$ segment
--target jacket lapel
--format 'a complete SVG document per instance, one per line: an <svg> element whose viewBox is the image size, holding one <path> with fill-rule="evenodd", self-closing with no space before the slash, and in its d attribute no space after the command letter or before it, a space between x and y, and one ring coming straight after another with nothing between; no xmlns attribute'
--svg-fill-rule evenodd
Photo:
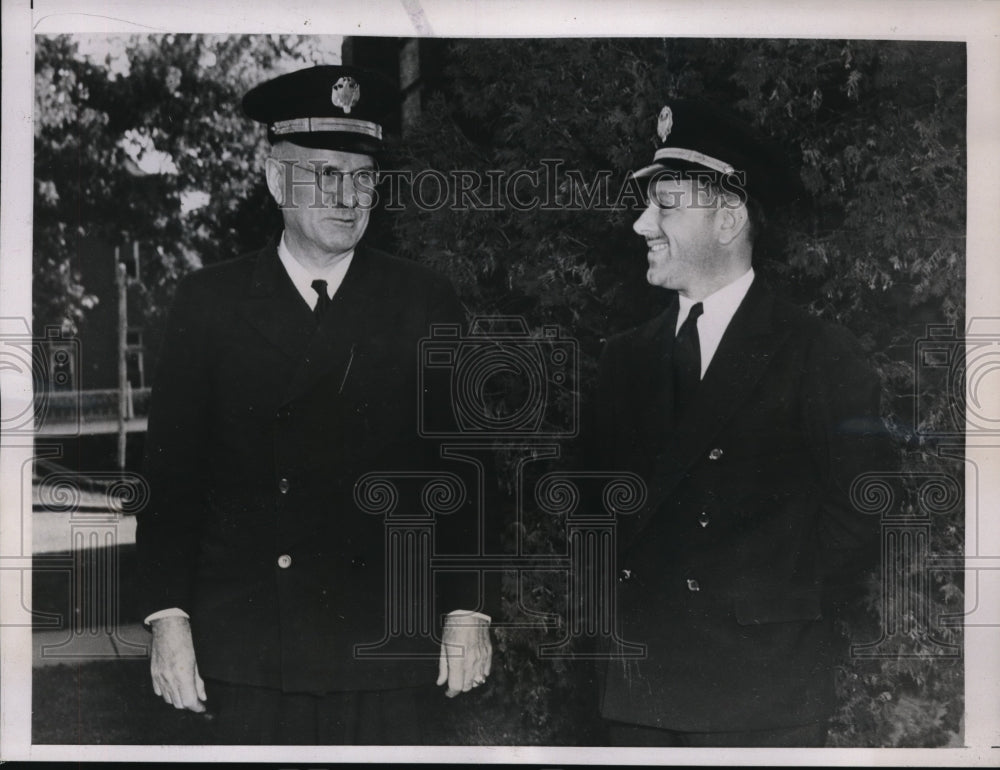
<svg viewBox="0 0 1000 770"><path fill-rule="evenodd" d="M253 328L291 361L300 360L315 329L315 321L311 310L302 298L284 269L277 254L277 238L255 254L250 286L243 303L243 316L249 327Z"/></svg>
<svg viewBox="0 0 1000 770"><path fill-rule="evenodd" d="M649 330L648 334L639 340L634 360L641 363L634 375L639 381L632 407L637 411L635 419L641 426L642 445L648 456L654 456L662 450L665 439L673 429L673 379L671 365L675 329L679 303L675 298Z"/></svg>
<svg viewBox="0 0 1000 770"><path fill-rule="evenodd" d="M698 458L708 453L713 442L725 426L742 407L788 334L787 330L775 329L772 324L773 296L761 280L756 279L731 320L694 399L689 408L661 443L653 464L646 504L627 525L626 547L639 534ZM670 382L670 356L672 345L668 349L664 383ZM665 383L664 390L671 388Z"/></svg>

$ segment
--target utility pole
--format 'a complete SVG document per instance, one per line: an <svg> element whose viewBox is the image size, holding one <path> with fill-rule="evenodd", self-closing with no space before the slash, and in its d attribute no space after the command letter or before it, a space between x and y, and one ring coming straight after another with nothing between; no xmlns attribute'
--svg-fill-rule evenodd
<svg viewBox="0 0 1000 770"><path fill-rule="evenodd" d="M127 434L126 423L128 416L128 387L126 353L127 339L127 267L120 259L120 248L115 246L115 258L116 280L118 295L118 340L117 344L118 362L118 424L117 457L119 470L125 470L126 454L126 438ZM137 241L134 248L138 249Z"/></svg>

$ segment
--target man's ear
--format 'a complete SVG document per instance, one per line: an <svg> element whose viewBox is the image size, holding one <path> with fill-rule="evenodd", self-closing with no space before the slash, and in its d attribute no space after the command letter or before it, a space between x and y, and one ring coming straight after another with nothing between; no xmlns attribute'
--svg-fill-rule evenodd
<svg viewBox="0 0 1000 770"><path fill-rule="evenodd" d="M721 205L716 213L716 225L718 238L721 244L728 245L749 227L749 214L745 203L732 200L727 196L722 199Z"/></svg>
<svg viewBox="0 0 1000 770"><path fill-rule="evenodd" d="M289 172L288 164L282 162L272 157L268 157L265 163L265 173L268 189L272 197L279 207L285 204L286 190L286 176Z"/></svg>

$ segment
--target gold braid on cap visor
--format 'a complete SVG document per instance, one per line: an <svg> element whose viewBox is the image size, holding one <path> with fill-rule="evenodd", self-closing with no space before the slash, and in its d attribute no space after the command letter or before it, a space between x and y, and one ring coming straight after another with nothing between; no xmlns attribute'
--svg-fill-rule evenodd
<svg viewBox="0 0 1000 770"><path fill-rule="evenodd" d="M275 135L281 135L295 133L340 132L360 133L381 140L382 138L382 127L375 123L358 119L321 117L319 118L304 118L280 121L272 124L271 129Z"/></svg>
<svg viewBox="0 0 1000 770"><path fill-rule="evenodd" d="M682 148L661 148L654 153L654 161L660 161L666 159L680 160L700 165L724 174L734 173L735 168L731 165L715 158L696 151ZM639 177L648 175L662 168L659 164L655 163L632 173L633 177Z"/></svg>

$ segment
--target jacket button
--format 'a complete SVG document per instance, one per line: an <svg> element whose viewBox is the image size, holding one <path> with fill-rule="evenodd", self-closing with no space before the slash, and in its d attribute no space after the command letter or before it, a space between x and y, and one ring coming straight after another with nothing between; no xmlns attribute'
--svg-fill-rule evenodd
<svg viewBox="0 0 1000 770"><path fill-rule="evenodd" d="M714 461L720 459L723 455L723 450L717 447L710 450L708 457L709 459Z"/></svg>
<svg viewBox="0 0 1000 770"><path fill-rule="evenodd" d="M283 478L279 480L278 488L281 494L287 494L290 489L290 483L287 478Z"/></svg>
<svg viewBox="0 0 1000 770"><path fill-rule="evenodd" d="M700 591L700 586L697 580L691 579L686 580L688 590L692 592Z"/></svg>
<svg viewBox="0 0 1000 770"><path fill-rule="evenodd" d="M277 563L280 568L285 569L289 568L291 566L292 560L290 556L286 554L284 554L278 557Z"/></svg>
<svg viewBox="0 0 1000 770"><path fill-rule="evenodd" d="M703 511L700 515L698 521L699 525L703 528L707 527L710 521L710 518L707 512Z"/></svg>

